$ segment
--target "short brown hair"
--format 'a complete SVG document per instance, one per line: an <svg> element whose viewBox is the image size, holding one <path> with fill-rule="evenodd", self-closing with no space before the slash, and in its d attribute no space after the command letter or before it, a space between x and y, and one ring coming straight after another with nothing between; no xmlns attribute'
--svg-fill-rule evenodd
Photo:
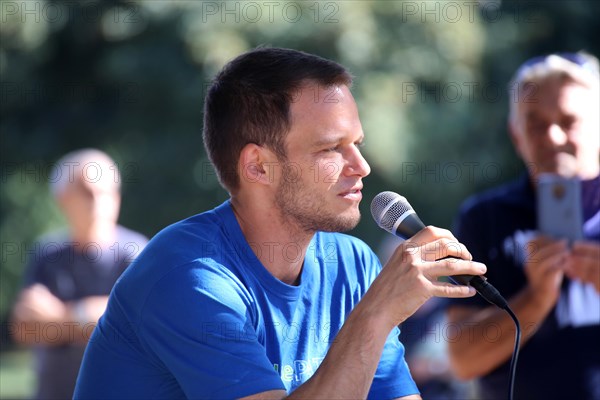
<svg viewBox="0 0 600 400"><path fill-rule="evenodd" d="M240 152L246 144L253 143L267 147L275 152L280 159L285 159L284 139L290 128L290 106L295 92L308 82L313 82L327 87L338 84L351 85L352 77L344 67L337 63L318 56L295 50L279 48L257 48L241 55L229 62L215 77L207 93L204 106L204 119L203 138L205 147L222 185L229 191L239 188L239 179L237 168Z"/></svg>

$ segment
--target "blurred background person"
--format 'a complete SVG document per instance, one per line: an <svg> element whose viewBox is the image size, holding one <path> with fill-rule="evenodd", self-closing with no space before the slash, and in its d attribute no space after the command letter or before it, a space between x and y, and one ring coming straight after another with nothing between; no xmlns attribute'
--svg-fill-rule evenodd
<svg viewBox="0 0 600 400"><path fill-rule="evenodd" d="M517 98L511 98L509 128L513 145L527 167L529 173L512 182L475 196L465 202L458 218L455 234L470 250L474 259L487 264L489 281L507 298L523 329L522 347L517 368L515 397L525 399L600 399L600 206L600 173L599 82L598 59L585 53L561 53L530 59L518 69L510 86ZM489 399L506 398L509 374L509 363L514 344L514 325L508 314L477 297L452 304L447 313L449 322L460 327L462 334L448 344L451 363L457 375L463 378L479 378L479 397ZM536 183L542 173L580 179L583 217L583 240L571 243L537 234L536 201Z"/></svg>
<svg viewBox="0 0 600 400"><path fill-rule="evenodd" d="M33 346L37 381L36 398L66 399L71 398L85 346L98 319L104 312L109 294L117 279L147 242L146 237L117 224L120 205L120 174L116 164L107 154L95 149L83 149L67 154L55 164L49 177L51 191L68 224L68 231L50 234L34 245L35 251L28 263L23 287L14 306L12 316L13 337L16 342Z"/></svg>

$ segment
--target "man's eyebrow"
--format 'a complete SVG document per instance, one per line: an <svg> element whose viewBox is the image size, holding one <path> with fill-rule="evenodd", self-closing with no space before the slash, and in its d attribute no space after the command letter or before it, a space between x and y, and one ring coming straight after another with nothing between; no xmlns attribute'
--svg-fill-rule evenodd
<svg viewBox="0 0 600 400"><path fill-rule="evenodd" d="M321 137L313 142L312 144L314 147L318 147L337 143L343 140L344 136L342 135L326 135L328 136Z"/></svg>
<svg viewBox="0 0 600 400"><path fill-rule="evenodd" d="M536 111L528 111L525 116L526 119L528 120L534 118L538 118L540 117L540 113Z"/></svg>
<svg viewBox="0 0 600 400"><path fill-rule="evenodd" d="M345 140L346 139L346 135L330 135L318 139L312 144L314 147L318 147L333 144L338 143ZM363 133L357 140L353 141L354 142L362 142L365 137Z"/></svg>

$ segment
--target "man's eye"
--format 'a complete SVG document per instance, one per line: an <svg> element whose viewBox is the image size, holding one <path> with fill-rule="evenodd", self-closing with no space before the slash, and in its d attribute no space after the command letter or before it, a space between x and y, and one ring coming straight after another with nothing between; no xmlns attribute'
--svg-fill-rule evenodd
<svg viewBox="0 0 600 400"><path fill-rule="evenodd" d="M534 122L529 124L529 130L536 133L543 132L546 130L547 126L547 125L541 122Z"/></svg>
<svg viewBox="0 0 600 400"><path fill-rule="evenodd" d="M574 118L565 118L561 123L561 127L562 125L563 129L568 130L572 129L576 127L580 121L578 119Z"/></svg>

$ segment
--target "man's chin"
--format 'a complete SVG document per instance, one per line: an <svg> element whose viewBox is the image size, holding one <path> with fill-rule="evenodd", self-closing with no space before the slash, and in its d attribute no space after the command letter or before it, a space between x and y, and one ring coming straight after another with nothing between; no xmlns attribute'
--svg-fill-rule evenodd
<svg viewBox="0 0 600 400"><path fill-rule="evenodd" d="M530 173L537 177L543 174L552 174L561 176L565 178L571 178L577 176L578 172L578 165L577 158L570 154L562 153L555 156L555 158L543 164L532 164L533 168L530 168Z"/></svg>
<svg viewBox="0 0 600 400"><path fill-rule="evenodd" d="M361 217L360 212L355 213L357 214L345 216L346 215L340 215L333 220L328 222L324 223L320 230L327 232L347 232L353 230L357 226L359 222Z"/></svg>
<svg viewBox="0 0 600 400"><path fill-rule="evenodd" d="M578 172L578 165L577 158L573 155L565 153L559 153L556 158L556 162L554 168L554 173L566 178L571 178L576 176Z"/></svg>

